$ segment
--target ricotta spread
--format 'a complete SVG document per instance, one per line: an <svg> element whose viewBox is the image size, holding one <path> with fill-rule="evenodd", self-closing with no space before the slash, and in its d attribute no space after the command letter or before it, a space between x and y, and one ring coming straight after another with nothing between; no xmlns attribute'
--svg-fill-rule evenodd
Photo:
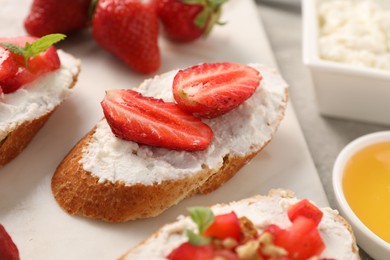
<svg viewBox="0 0 390 260"><path fill-rule="evenodd" d="M296 198L286 197L283 191L277 190L269 197L264 197L258 196L225 205L217 205L211 208L216 216L234 211L240 217L244 216L251 220L260 233L271 224L275 224L284 229L292 225L287 215L287 209L298 201ZM174 249L188 240L184 232L187 228L195 231L196 226L189 217L180 216L177 222L163 226L158 232L138 248L136 248L129 253L128 259L164 259ZM320 234L326 246L319 258L349 260L358 259L356 254L351 250L355 247L353 237L343 222L336 219L335 216L338 212L329 208L320 208L324 215L318 227Z"/></svg>
<svg viewBox="0 0 390 260"><path fill-rule="evenodd" d="M114 136L105 118L98 123L90 143L84 148L82 157L80 161L84 169L99 178L100 184L106 181L117 182L122 182L126 185L132 185L138 183L149 185L160 183L164 180L168 180L184 178L197 173L202 170L204 166L215 169L220 168L223 164L224 157L229 154L243 156L254 152L267 143L276 129L286 104L285 93L287 86L279 74L275 71L260 65L251 65L261 73L263 77L262 83L251 97L237 108L232 111L217 118L203 121L211 127L214 133L213 140L206 150L194 152L181 151L158 148L120 139ZM177 71L175 70L145 81L136 89L144 95L162 99L166 101L174 101L172 90L172 83Z"/></svg>
<svg viewBox="0 0 390 260"><path fill-rule="evenodd" d="M74 76L78 74L80 62L72 56L58 49L58 53L61 63L61 67L53 72L49 72L12 93L3 95L0 99L0 141L4 139L8 134L25 122L29 122L46 114L54 109L68 96L71 91L69 87L72 83L74 79Z"/></svg>
<svg viewBox="0 0 390 260"><path fill-rule="evenodd" d="M387 70L390 70L390 9L386 9L377 2L366 0L331 0L327 1L322 1L319 7L319 22L320 26L319 39L319 53L321 58L328 60L355 65Z"/></svg>

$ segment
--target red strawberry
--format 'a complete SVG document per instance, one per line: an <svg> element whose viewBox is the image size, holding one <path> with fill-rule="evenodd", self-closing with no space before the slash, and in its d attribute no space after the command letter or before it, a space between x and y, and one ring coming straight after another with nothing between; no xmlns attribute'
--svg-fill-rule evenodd
<svg viewBox="0 0 390 260"><path fill-rule="evenodd" d="M13 92L22 86L31 82L43 74L47 72L55 70L60 67L60 61L55 47L51 46L53 43L51 36L57 38L53 41L56 42L58 38L57 37L63 38L63 35L50 35L40 39L33 37L0 38L0 42L4 47L2 47L4 60L0 59L0 86L5 94ZM3 49L5 46L8 50ZM2 54L0 53L0 58Z"/></svg>
<svg viewBox="0 0 390 260"><path fill-rule="evenodd" d="M8 50L3 47L0 46L0 81L4 79L8 78L14 75L17 71L17 65L12 56L12 53Z"/></svg>
<svg viewBox="0 0 390 260"><path fill-rule="evenodd" d="M64 1L58 0L34 0L29 14L25 20L24 23L25 28L28 33L34 36L41 37L48 34L57 33L70 33L86 27L88 23L88 13L91 0L68 0Z"/></svg>
<svg viewBox="0 0 390 260"><path fill-rule="evenodd" d="M207 0L209 1L201 0L158 0L158 14L163 26L165 34L171 40L179 42L188 42L197 39L203 35L207 35L211 30L214 24L221 24L219 20L221 13L221 6L228 0Z"/></svg>
<svg viewBox="0 0 390 260"><path fill-rule="evenodd" d="M156 71L160 65L160 55L158 45L158 21L156 4L154 0L145 3L139 0L100 0L96 6L92 22L93 36L97 43L110 52L122 60L135 71L143 73L150 73Z"/></svg>
<svg viewBox="0 0 390 260"><path fill-rule="evenodd" d="M262 77L258 71L251 67L246 65L225 62L225 63L202 64L191 67L184 70L180 70L176 75L173 82L173 94L176 101L182 109L193 113L201 117L210 118L216 117L230 111L238 106L251 96L259 85Z"/></svg>
<svg viewBox="0 0 390 260"><path fill-rule="evenodd" d="M19 253L17 248L10 236L2 225L0 223L0 259L5 260L19 260Z"/></svg>
<svg viewBox="0 0 390 260"><path fill-rule="evenodd" d="M174 103L148 97L144 97L138 92L131 90L111 90L106 92L106 96L102 102L103 109L106 119L115 135L123 139L129 140L144 144L172 149L193 151L206 149L211 141L213 133L211 129L199 119L190 114L183 111Z"/></svg>

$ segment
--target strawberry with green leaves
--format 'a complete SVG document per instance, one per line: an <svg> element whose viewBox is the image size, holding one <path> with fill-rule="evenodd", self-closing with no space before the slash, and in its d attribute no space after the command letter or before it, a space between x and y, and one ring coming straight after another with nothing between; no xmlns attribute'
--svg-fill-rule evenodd
<svg viewBox="0 0 390 260"><path fill-rule="evenodd" d="M65 35L61 34L53 34L42 37L40 39L33 37L0 38L0 87L5 94L13 92L20 88L22 86L31 82L40 76L48 72L56 70L60 67L60 61L56 50L53 44L65 38Z"/></svg>
<svg viewBox="0 0 390 260"><path fill-rule="evenodd" d="M29 13L24 22L25 29L29 34L37 37L41 37L48 34L59 33L70 33L87 27L88 23L88 13L91 0L34 0Z"/></svg>
<svg viewBox="0 0 390 260"><path fill-rule="evenodd" d="M138 92L131 90L111 90L106 92L106 96L101 103L105 117L113 132L117 137L143 144L170 149L193 151L203 150L207 148L211 141L213 134L211 129L198 118L182 110L174 103L143 96Z"/></svg>
<svg viewBox="0 0 390 260"><path fill-rule="evenodd" d="M204 35L204 36L208 35L215 24L222 25L220 18L223 4L229 0L158 0L158 14L163 26L165 34L168 39L179 42L189 42L197 39Z"/></svg>
<svg viewBox="0 0 390 260"><path fill-rule="evenodd" d="M151 73L156 71L160 66L160 54L158 46L158 27L159 27L155 0L146 1L136 0L100 0L93 4L95 8L92 20L92 29L93 37L99 45L123 61L134 70L141 73Z"/></svg>

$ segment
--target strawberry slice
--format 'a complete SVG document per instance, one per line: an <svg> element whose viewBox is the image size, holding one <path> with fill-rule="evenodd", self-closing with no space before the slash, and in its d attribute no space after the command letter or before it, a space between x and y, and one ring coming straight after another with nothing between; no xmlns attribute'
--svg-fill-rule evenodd
<svg viewBox="0 0 390 260"><path fill-rule="evenodd" d="M223 63L203 64L194 66L178 72L175 77L173 83L173 94L176 101L181 108L197 115L201 117L210 118L216 117L228 112L237 107L251 96L259 85L262 77L258 71L251 67L246 65L225 62Z"/></svg>
<svg viewBox="0 0 390 260"><path fill-rule="evenodd" d="M0 259L7 260L19 260L19 253L17 248L10 236L2 225L0 223Z"/></svg>
<svg viewBox="0 0 390 260"><path fill-rule="evenodd" d="M101 103L105 117L113 132L116 136L123 139L154 146L172 149L193 151L206 149L211 141L213 134L211 129L199 119L188 113L182 110L174 103L148 97L144 97L138 92L131 90L111 90L106 92L106 96Z"/></svg>

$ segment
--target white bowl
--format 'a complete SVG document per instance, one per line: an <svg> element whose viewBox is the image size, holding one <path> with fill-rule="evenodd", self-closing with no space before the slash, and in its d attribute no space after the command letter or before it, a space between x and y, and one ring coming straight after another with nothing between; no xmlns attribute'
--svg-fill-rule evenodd
<svg viewBox="0 0 390 260"><path fill-rule="evenodd" d="M330 116L383 124L390 124L390 117L387 115L390 110L390 71L360 67L319 59L318 50L319 27L318 22L318 5L325 0L303 0L303 60L310 72L316 94L318 107L321 114ZM387 7L390 5L389 1L377 0Z"/></svg>
<svg viewBox="0 0 390 260"><path fill-rule="evenodd" d="M358 245L374 258L378 260L390 259L390 244L383 240L364 225L354 213L347 202L343 192L342 184L342 180L345 164L355 153L368 145L385 141L390 141L390 131L383 131L370 134L361 137L348 144L339 154L335 162L333 170L333 186L335 195L338 205L338 207L343 216L348 220L352 227L357 239Z"/></svg>

